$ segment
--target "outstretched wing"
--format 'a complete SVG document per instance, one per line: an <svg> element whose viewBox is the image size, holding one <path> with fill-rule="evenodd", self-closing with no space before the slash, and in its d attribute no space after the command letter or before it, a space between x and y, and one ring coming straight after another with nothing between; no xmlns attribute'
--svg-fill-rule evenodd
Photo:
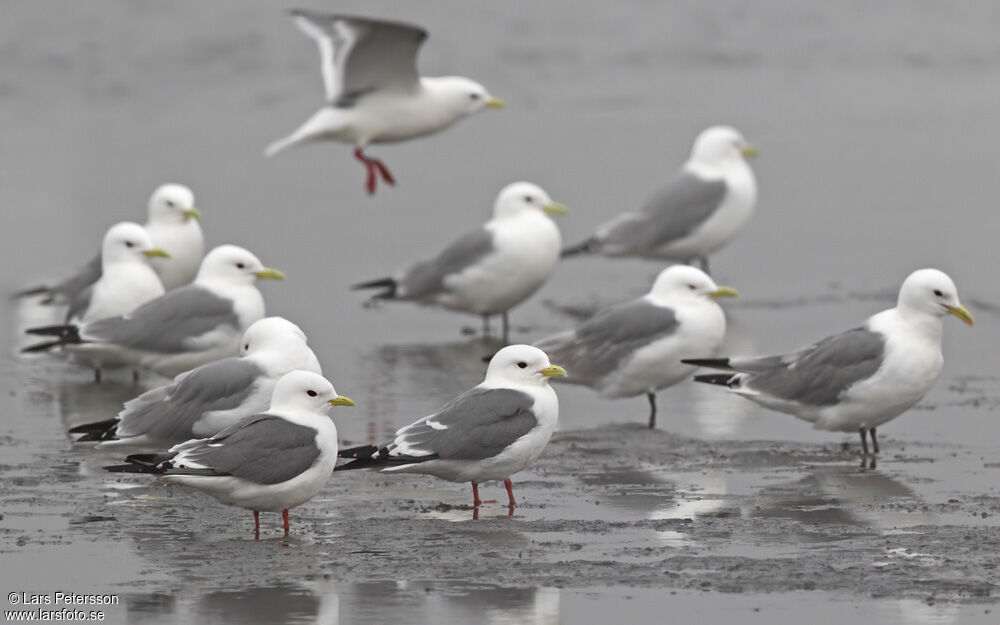
<svg viewBox="0 0 1000 625"><path fill-rule="evenodd" d="M417 87L419 79L416 66L416 60L420 46L428 35L423 29L406 24L299 9L291 11L296 24L306 34L317 41L320 52L324 85L328 102L337 106L350 106L356 98L365 93L378 89L412 90Z"/></svg>

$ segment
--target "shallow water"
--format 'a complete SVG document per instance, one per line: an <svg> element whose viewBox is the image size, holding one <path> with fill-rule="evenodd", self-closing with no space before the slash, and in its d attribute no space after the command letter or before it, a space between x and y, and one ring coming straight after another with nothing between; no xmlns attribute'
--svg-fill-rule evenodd
<svg viewBox="0 0 1000 625"><path fill-rule="evenodd" d="M0 75L3 290L51 277L89 257L108 223L143 218L145 199L156 184L175 179L194 188L210 243L238 242L289 274L288 282L264 285L269 312L290 317L305 329L329 376L359 407L333 412L344 441L378 440L480 380L493 345L461 333L479 320L403 305L366 309L347 285L392 271L484 219L500 186L516 179L533 179L573 209L560 223L567 241L579 240L604 218L634 205L683 159L696 132L710 123L732 122L760 147L761 209L743 236L712 259L715 276L745 296L728 306L731 353L782 352L849 326L891 303L898 284L912 268L936 265L952 274L978 325L945 324L945 371L922 405L882 429L883 457L877 471L861 470L839 444L857 437L824 433L703 386L682 385L661 393L661 433L644 435L645 399L605 402L584 388L560 387L562 430L538 465L516 478L523 505L512 517L490 506L471 524L467 487L408 477L345 475L296 513L287 549L274 532L261 544L248 540L248 515L190 493L150 482L108 480L99 468L116 455L72 446L63 433L66 426L111 416L137 390L124 375L96 388L87 372L57 362L16 357L21 328L47 321L52 312L24 302L4 306L0 428L0 590L55 588L120 592L124 606L108 614L122 621L323 622L400 619L416 622L585 622L627 612L631 621L658 622L665 611L713 621L811 617L818 622L842 621L845 614L891 622L989 622L996 585L1000 387L994 353L1000 307L994 246L1000 57L996 4L760 2L604 3L340 3L344 11L411 19L430 29L421 69L474 76L509 103L430 139L372 150L390 164L400 184L366 198L360 168L343 146L314 146L264 160L261 149L312 113L322 97L314 47L268 2L158 3L64 1L5 6L0 41L7 71ZM593 307L642 293L660 267L657 263L584 259L563 263L541 293L514 312L515 340L531 341L573 323L558 306Z"/></svg>

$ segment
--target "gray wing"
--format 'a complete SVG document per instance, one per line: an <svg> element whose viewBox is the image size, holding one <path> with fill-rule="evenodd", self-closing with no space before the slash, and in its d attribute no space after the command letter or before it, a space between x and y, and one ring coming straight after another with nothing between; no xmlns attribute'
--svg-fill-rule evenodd
<svg viewBox="0 0 1000 625"><path fill-rule="evenodd" d="M757 372L748 374L742 384L746 388L787 400L815 406L835 405L845 391L855 384L873 375L880 367L884 359L885 343L883 335L864 328L857 328L824 339L815 344L788 356L774 356L757 359L730 359L730 366L739 371Z"/></svg>
<svg viewBox="0 0 1000 625"><path fill-rule="evenodd" d="M188 350L189 340L222 326L230 326L239 332L239 321L234 309L232 300L221 297L202 287L195 285L188 285L171 291L145 304L128 314L95 321L87 324L82 330L85 339L96 339L139 350L163 353L179 353Z"/></svg>
<svg viewBox="0 0 1000 625"><path fill-rule="evenodd" d="M92 258L74 274L51 288L52 293L61 295L71 301L82 291L88 288L102 276L102 265L101 254L99 253Z"/></svg>
<svg viewBox="0 0 1000 625"><path fill-rule="evenodd" d="M451 401L436 413L399 430L395 441L387 447L391 456L413 456L418 458L432 456L443 459L478 460L494 457L537 426L537 420L532 409L535 400L525 393L510 389L486 389L474 388Z"/></svg>
<svg viewBox="0 0 1000 625"><path fill-rule="evenodd" d="M416 61L420 46L428 35L423 29L406 24L332 14L308 10L293 10L292 14L296 24L305 34L316 40L319 46L325 90L328 101L335 106L351 106L359 96L377 89L415 90L419 82Z"/></svg>
<svg viewBox="0 0 1000 625"><path fill-rule="evenodd" d="M250 396L264 371L250 360L243 358L231 357L198 367L180 377L175 382L149 391L125 403L124 410L120 411L116 435L120 439L144 435L156 441L169 442L185 441L195 436L192 430L194 425L205 413L237 408Z"/></svg>
<svg viewBox="0 0 1000 625"><path fill-rule="evenodd" d="M398 281L400 299L418 299L434 295L445 291L444 281L447 277L461 272L495 250L492 233L484 227L463 236L451 244L433 259L419 263L407 269Z"/></svg>
<svg viewBox="0 0 1000 625"><path fill-rule="evenodd" d="M612 254L621 254L651 252L688 235L709 218L720 205L726 195L727 187L723 180L706 180L693 173L682 171L663 188L651 197L640 210L627 213L599 228L597 235L602 251Z"/></svg>
<svg viewBox="0 0 1000 625"><path fill-rule="evenodd" d="M292 423L278 416L262 414L244 419L211 438L191 441L175 448L178 452L173 462L172 474L183 474L185 462L196 463L221 475L229 475L259 484L277 484L293 478L309 469L320 455L320 450L316 443L316 429Z"/></svg>
<svg viewBox="0 0 1000 625"><path fill-rule="evenodd" d="M67 311L64 319L66 323L70 323L74 319L78 319L83 317L89 307L93 291L92 283L76 293L71 297Z"/></svg>
<svg viewBox="0 0 1000 625"><path fill-rule="evenodd" d="M548 353L552 361L564 365L570 371L571 381L590 383L612 372L639 348L674 333L680 325L672 308L658 306L643 297L602 310L574 330L539 342L537 346Z"/></svg>

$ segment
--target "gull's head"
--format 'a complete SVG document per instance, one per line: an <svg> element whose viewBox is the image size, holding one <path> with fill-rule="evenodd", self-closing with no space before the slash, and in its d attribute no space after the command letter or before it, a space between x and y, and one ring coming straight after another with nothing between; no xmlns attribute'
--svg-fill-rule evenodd
<svg viewBox="0 0 1000 625"><path fill-rule="evenodd" d="M483 85L463 77L442 77L432 79L433 89L447 106L457 114L463 116L472 114L487 108L501 108L505 106L503 101L491 95Z"/></svg>
<svg viewBox="0 0 1000 625"><path fill-rule="evenodd" d="M552 364L545 352L535 347L521 344L508 346L498 351L490 361L485 378L487 382L516 385L527 385L544 386L552 377L566 377L567 373L563 368Z"/></svg>
<svg viewBox="0 0 1000 625"><path fill-rule="evenodd" d="M494 217L509 217L531 211L544 213L550 215L564 215L568 213L567 207L561 203L553 201L543 189L533 183L525 182L515 182L504 187L497 196L494 206Z"/></svg>
<svg viewBox="0 0 1000 625"><path fill-rule="evenodd" d="M251 325L244 333L240 347L240 355L246 357L266 350L275 349L286 351L307 345L307 337L300 327L285 318L275 316L260 319Z"/></svg>
<svg viewBox="0 0 1000 625"><path fill-rule="evenodd" d="M297 370L287 373L279 379L274 388L271 400L270 409L274 411L306 412L318 415L326 415L331 406L355 406L354 402L349 398L338 395L332 383L322 376L308 371Z"/></svg>
<svg viewBox="0 0 1000 625"><path fill-rule="evenodd" d="M713 279L700 269L686 265L674 265L664 269L657 277L650 292L655 299L674 301L686 299L705 300L709 299L713 300L722 297L737 297L739 292L729 287L721 287L716 284Z"/></svg>
<svg viewBox="0 0 1000 625"><path fill-rule="evenodd" d="M219 281L232 284L252 285L259 279L273 279L282 280L286 277L281 271L265 267L257 257L246 249L233 245L222 245L211 250L202 261L196 281Z"/></svg>
<svg viewBox="0 0 1000 625"><path fill-rule="evenodd" d="M177 184L164 184L157 188L150 197L148 205L149 222L168 223L181 223L191 219L200 219L201 213L194 205L194 194L188 187Z"/></svg>
<svg viewBox="0 0 1000 625"><path fill-rule="evenodd" d="M138 262L142 263L153 257L169 258L168 254L161 249L155 247L151 238L145 228L138 224L130 222L121 222L111 227L106 234L102 243L102 263Z"/></svg>
<svg viewBox="0 0 1000 625"><path fill-rule="evenodd" d="M940 317L951 314L971 326L974 324L974 318L964 306L960 303L957 292L957 288L951 278L942 271L935 269L921 269L910 274L903 283L900 289L898 301L898 308L906 311L913 311Z"/></svg>
<svg viewBox="0 0 1000 625"><path fill-rule="evenodd" d="M720 125L707 128L700 133L695 140L691 154L691 160L700 164L712 166L717 166L739 161L756 156L757 151L738 130L729 126Z"/></svg>

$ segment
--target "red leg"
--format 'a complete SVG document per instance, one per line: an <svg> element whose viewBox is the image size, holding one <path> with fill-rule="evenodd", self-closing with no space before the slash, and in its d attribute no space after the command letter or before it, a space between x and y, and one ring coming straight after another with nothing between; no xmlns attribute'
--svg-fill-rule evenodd
<svg viewBox="0 0 1000 625"><path fill-rule="evenodd" d="M376 167L373 161L367 158L363 153L361 147L355 149L354 154L355 158L361 161L366 167L367 174L366 177L365 187L369 195L374 194L376 187Z"/></svg>
<svg viewBox="0 0 1000 625"><path fill-rule="evenodd" d="M515 498L512 491L512 482L510 478L504 479L504 484L506 488L509 499L509 507L514 508L517 504Z"/></svg>
<svg viewBox="0 0 1000 625"><path fill-rule="evenodd" d="M259 539L260 524L259 521L259 511L253 510L255 528L254 526L254 532L255 540Z"/></svg>
<svg viewBox="0 0 1000 625"><path fill-rule="evenodd" d="M480 499L478 489L478 484L475 482L471 482L473 492L474 502L474 507L478 507L483 503Z"/></svg>
<svg viewBox="0 0 1000 625"><path fill-rule="evenodd" d="M283 523L284 529L284 535L287 537L290 531L289 516L289 510L285 508L282 512Z"/></svg>
<svg viewBox="0 0 1000 625"><path fill-rule="evenodd" d="M391 185L395 185L395 180L393 176L388 168L383 161L376 159L371 160L375 166L380 174L383 180L387 183Z"/></svg>

